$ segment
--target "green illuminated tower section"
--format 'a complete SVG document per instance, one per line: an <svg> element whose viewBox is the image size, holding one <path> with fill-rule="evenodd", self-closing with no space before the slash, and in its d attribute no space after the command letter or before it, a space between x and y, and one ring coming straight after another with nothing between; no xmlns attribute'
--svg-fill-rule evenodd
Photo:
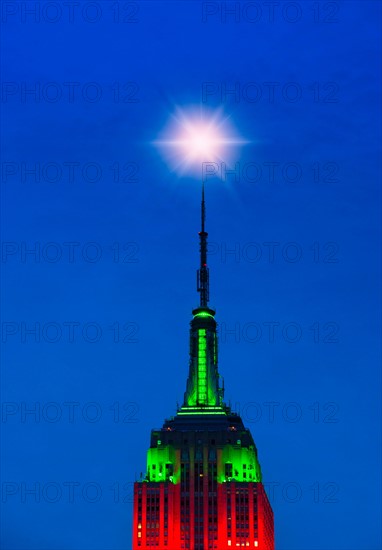
<svg viewBox="0 0 382 550"><path fill-rule="evenodd" d="M217 324L214 318L215 311L207 308L198 308L193 311L193 318L191 322L190 335L190 360L189 373L182 411L196 409L195 412L206 411L223 407L223 391L219 384L217 345Z"/></svg>
<svg viewBox="0 0 382 550"><path fill-rule="evenodd" d="M133 550L148 550L154 548L161 550L228 550L234 547L249 547L261 550L274 550L273 513L262 483L262 476L255 443L249 430L245 427L241 418L224 403L224 389L218 371L218 343L215 311L209 307L209 272L207 264L207 234L205 230L205 199L203 186L201 207L200 264L197 274L197 289L200 294L200 304L192 313L193 317L190 324L190 354L188 378L183 403L175 416L165 421L161 429L152 430L150 446L147 457L147 470L142 480L134 484L134 507Z"/></svg>

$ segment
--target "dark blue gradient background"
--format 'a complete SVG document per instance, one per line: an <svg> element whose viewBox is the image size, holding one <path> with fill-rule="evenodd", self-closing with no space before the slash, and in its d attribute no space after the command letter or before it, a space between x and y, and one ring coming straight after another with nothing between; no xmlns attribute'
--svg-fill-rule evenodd
<svg viewBox="0 0 382 550"><path fill-rule="evenodd" d="M13 162L19 173L2 178L2 241L13 243L14 254L3 256L2 327L3 331L2 504L1 547L5 550L122 550L131 548L132 483L145 467L150 430L176 411L176 402L182 400L188 368L188 326L191 310L196 305L195 272L197 265L200 184L197 177L174 175L149 141L156 139L175 107L199 104L206 108L222 107L242 136L252 141L236 153L241 166L254 161L264 168L262 176L256 184L245 179L207 182L207 223L211 244L211 305L216 306L220 331L220 370L225 379L227 398L241 412L257 443L265 483L272 484L277 550L376 550L380 548L380 217L380 1L319 3L319 22L312 2L298 2L302 18L294 24L282 17L281 1L272 20L264 1L258 22L249 21L255 11L241 11L238 20L215 13L203 21L202 1L139 2L134 22L113 22L114 2L97 2L103 12L98 22L85 21L78 7L71 23L66 10L56 24L11 14L2 24L2 79L14 86L14 95L3 96L2 162ZM73 182L65 170L59 182L21 180L21 163L98 163L103 169L101 181L90 183L77 172ZM248 82L257 83L264 93L256 102L213 94L203 103L202 83L237 84L242 92ZM65 330L58 342L43 334L39 343L31 334L22 343L21 324L54 323ZM22 95L21 86L53 82L64 91L57 103ZM29 247L54 243L64 251L61 260L50 262L21 256L22 242ZM298 163L302 170L302 180L291 184L277 170L274 182L269 180L265 162ZM113 181L112 165L133 162L138 165L137 182ZM117 101L112 87L134 81L136 102ZM104 95L94 104L80 96L84 85L96 81ZM102 338L93 344L80 335L84 325L90 321L102 328ZM281 94L284 84L295 81L303 92L300 100L290 103ZM81 252L88 242L96 242L103 255L97 262L85 261ZM298 244L303 256L296 262L286 261L281 252L290 241ZM301 339L291 344L281 330L292 321L302 329ZM123 331L115 343L110 325L131 323L135 333ZM335 181L324 181L326 162L338 163ZM133 243L126 254L116 259L113 243ZM72 343L65 332L67 322L81 323ZM339 326L335 342L327 342L329 321ZM278 82L274 103L268 99L266 82ZM40 406L42 417L24 416L25 407ZM328 262L326 243L336 243L335 262ZM71 102L64 82L80 83ZM78 242L72 263L63 243ZM335 102L328 101L327 82L336 83ZM119 2L122 17L132 18L134 9ZM263 256L252 262L254 249L247 243L258 243ZM273 343L265 323L278 322ZM23 2L3 2L7 10L20 9ZM273 262L268 255L270 241L278 243ZM320 163L320 182L314 182L314 163ZM96 409L86 405L95 402L102 417L91 423ZM264 330L255 343L253 322ZM41 499L24 492L39 486ZM316 102L312 86L319 81L321 88ZM91 503L95 487L102 491L97 502ZM68 402L79 403L70 419ZM314 322L320 327L319 341L315 343ZM269 415L270 402L276 402L274 416ZM240 256L225 253L236 247ZM236 326L239 335L226 334ZM296 410L302 417L292 422Z"/></svg>

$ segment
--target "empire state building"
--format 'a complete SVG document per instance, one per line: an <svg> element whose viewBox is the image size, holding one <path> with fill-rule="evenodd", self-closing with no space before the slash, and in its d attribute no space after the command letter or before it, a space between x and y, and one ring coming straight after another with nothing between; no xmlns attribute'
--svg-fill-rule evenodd
<svg viewBox="0 0 382 550"><path fill-rule="evenodd" d="M215 311L209 307L209 272L207 264L207 234L205 230L205 200L203 187L201 209L200 254L200 266L197 273L197 289L200 295L200 305L192 311L192 319L190 325L190 351L189 372L183 404L178 410L176 415L166 420L161 428L152 430L150 445L147 456L147 468L144 477L134 484L133 550L182 550L230 550L241 547L263 550L274 550L274 530L273 513L262 483L262 477L256 445L250 432L244 425L240 416L232 411L224 402L224 390L218 370L218 343Z"/></svg>

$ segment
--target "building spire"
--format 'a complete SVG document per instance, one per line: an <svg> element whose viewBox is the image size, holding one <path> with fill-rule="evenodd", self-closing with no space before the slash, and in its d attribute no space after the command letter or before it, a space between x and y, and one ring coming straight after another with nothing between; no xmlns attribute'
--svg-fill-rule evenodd
<svg viewBox="0 0 382 550"><path fill-rule="evenodd" d="M200 244L200 267L197 272L197 290L200 294L200 307L208 307L209 297L209 270L207 266L207 238L208 234L205 230L205 198L204 181L202 187L201 214L201 231L199 232Z"/></svg>
<svg viewBox="0 0 382 550"><path fill-rule="evenodd" d="M190 364L184 403L178 414L207 414L211 412L215 414L225 414L223 403L223 390L219 385L218 358L217 325L214 317L216 312L208 306L209 296L209 271L207 265L207 238L208 234L205 230L205 192L203 183L202 189L201 210L201 229L199 233L200 243L200 267L197 272L197 289L200 294L200 305L192 311L193 318L190 324Z"/></svg>
<svg viewBox="0 0 382 550"><path fill-rule="evenodd" d="M205 196L204 181L202 184L202 192L201 211L201 222L202 232L204 232L205 228Z"/></svg>

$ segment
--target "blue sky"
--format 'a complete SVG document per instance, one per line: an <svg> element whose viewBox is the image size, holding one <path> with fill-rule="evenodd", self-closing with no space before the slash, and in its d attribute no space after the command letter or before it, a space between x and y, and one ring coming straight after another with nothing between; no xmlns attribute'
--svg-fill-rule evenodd
<svg viewBox="0 0 382 550"><path fill-rule="evenodd" d="M195 276L198 260L200 177L193 173L175 174L152 145L177 107L199 106L206 112L220 108L249 143L235 151L239 176L207 181L207 227L210 243L211 305L216 307L220 333L220 372L225 377L226 395L253 433L274 510L277 550L377 550L380 546L380 233L380 2L279 2L272 12L266 2L239 2L235 16L225 12L233 3L186 1L144 2L82 2L80 7L37 1L35 15L25 11L32 3L4 2L2 8L2 363L2 548L9 550L118 550L131 549L132 483L144 468L151 429L160 426L182 400L188 368L188 326L191 310L197 303ZM39 179L27 171L37 165ZM293 165L302 176L294 182ZM223 93L235 87L237 95ZM210 95L202 95L208 82Z"/></svg>

